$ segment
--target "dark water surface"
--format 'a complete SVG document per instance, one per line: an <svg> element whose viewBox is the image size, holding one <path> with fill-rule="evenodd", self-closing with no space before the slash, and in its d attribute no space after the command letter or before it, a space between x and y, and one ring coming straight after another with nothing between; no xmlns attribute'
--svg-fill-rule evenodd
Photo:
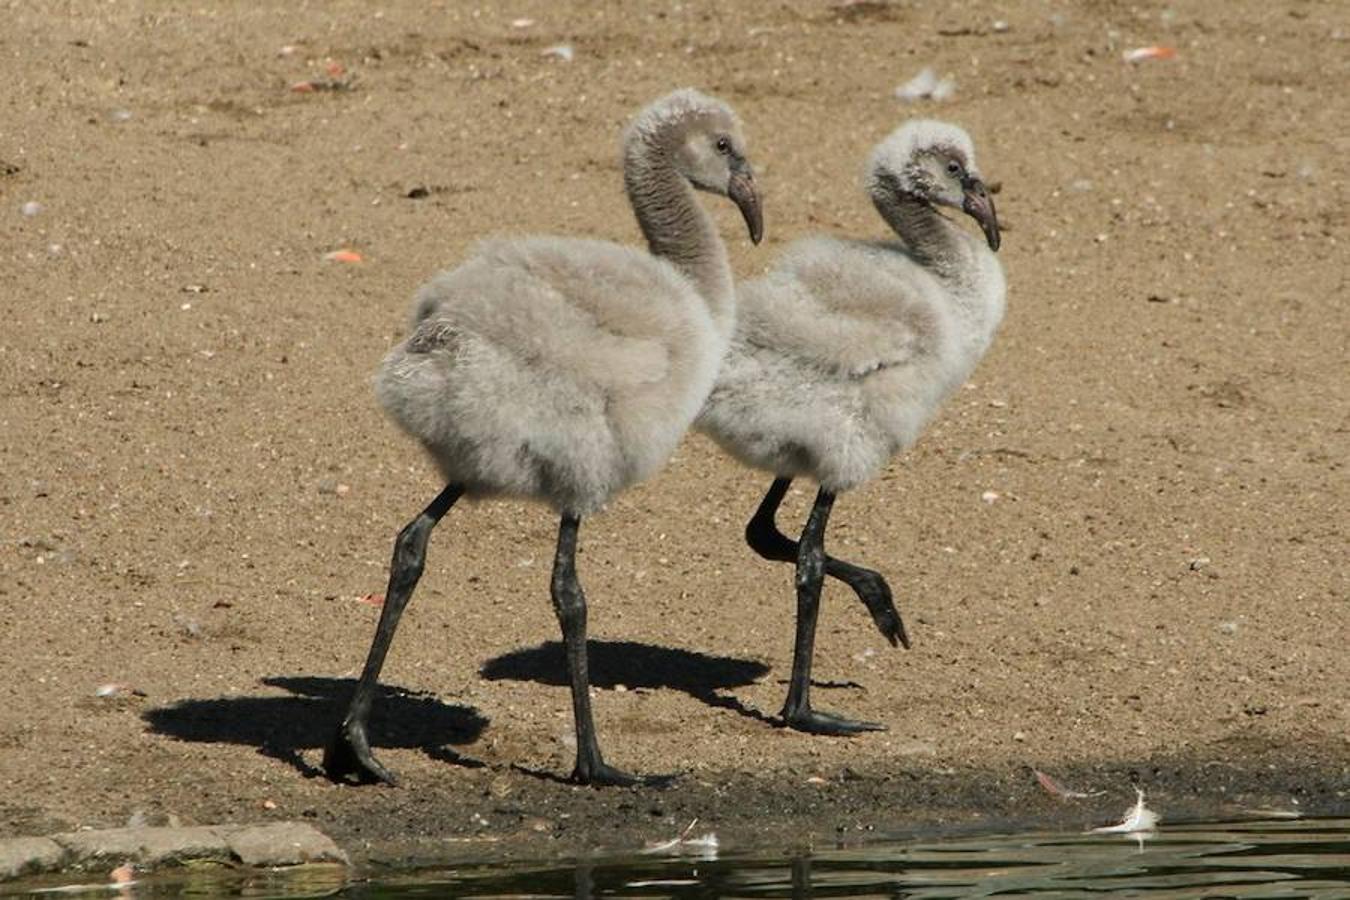
<svg viewBox="0 0 1350 900"><path fill-rule="evenodd" d="M144 897L181 896L290 897L332 896L364 900L407 900L436 897L555 898L741 897L745 898L868 897L913 898L1002 897L1285 898L1350 898L1350 819L1267 819L1257 821L1167 825L1142 842L1120 835L1038 833L872 843L840 849L821 849L794 857L751 851L679 857L642 855L551 863L467 866L404 873L384 881L341 886L331 882L293 883L255 880L247 884L212 881L147 882L103 896Z"/></svg>

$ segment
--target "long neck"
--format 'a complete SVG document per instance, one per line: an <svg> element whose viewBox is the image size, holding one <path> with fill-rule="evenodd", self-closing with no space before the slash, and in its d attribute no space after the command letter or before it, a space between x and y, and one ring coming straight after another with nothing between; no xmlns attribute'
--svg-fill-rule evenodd
<svg viewBox="0 0 1350 900"><path fill-rule="evenodd" d="M953 277L969 269L972 247L968 236L926 201L909 194L896 195L888 192L885 196L873 196L874 204L881 216L904 241L916 260L942 277Z"/></svg>
<svg viewBox="0 0 1350 900"><path fill-rule="evenodd" d="M950 286L956 312L969 324L964 333L981 349L987 345L1003 316L1006 286L1001 266L994 253L987 248L983 239L965 231L928 203L909 194L892 194L872 197L877 210L904 243L912 258Z"/></svg>
<svg viewBox="0 0 1350 900"><path fill-rule="evenodd" d="M667 152L651 137L631 141L625 152L625 185L629 199L652 254L669 260L693 282L723 331L729 333L734 313L734 284L725 248L711 219L699 203L689 182L673 168Z"/></svg>

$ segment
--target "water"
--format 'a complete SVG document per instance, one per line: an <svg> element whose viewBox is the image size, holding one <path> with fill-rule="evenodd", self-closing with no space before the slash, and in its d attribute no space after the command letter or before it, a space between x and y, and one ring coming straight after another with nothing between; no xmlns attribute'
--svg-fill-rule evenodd
<svg viewBox="0 0 1350 900"><path fill-rule="evenodd" d="M824 849L793 859L751 853L727 855L715 860L675 860L644 857L581 864L490 869L465 868L423 875L403 883L348 890L351 897L392 900L439 896L476 897L735 897L752 898L901 897L913 900L966 897L1146 896L1150 898L1350 898L1350 819L1285 820L1168 826L1141 845L1133 838L1115 835L1035 834L872 844L844 849Z"/></svg>
<svg viewBox="0 0 1350 900"><path fill-rule="evenodd" d="M716 858L676 858L639 855L557 863L468 866L406 873L379 883L341 886L333 882L287 883L268 879L246 883L150 881L127 890L122 896L341 897L350 900L410 900L437 897L518 898L794 898L875 897L920 900L975 897L1145 897L1157 900L1176 898L1350 898L1350 819L1311 819L1168 825L1141 844L1127 836L1043 833L875 843L839 849L821 849L794 858L753 852L723 854Z"/></svg>

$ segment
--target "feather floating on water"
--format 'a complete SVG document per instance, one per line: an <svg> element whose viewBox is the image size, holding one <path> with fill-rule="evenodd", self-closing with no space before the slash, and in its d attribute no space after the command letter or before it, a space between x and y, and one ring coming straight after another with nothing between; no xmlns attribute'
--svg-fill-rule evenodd
<svg viewBox="0 0 1350 900"><path fill-rule="evenodd" d="M1156 812L1146 807L1144 791L1136 786L1137 798L1136 802L1131 809L1127 811L1122 821L1114 825L1098 827L1091 829L1091 833L1105 833L1136 834L1156 830L1160 817Z"/></svg>
<svg viewBox="0 0 1350 900"><path fill-rule="evenodd" d="M719 843L715 833L709 832L699 837L690 837L699 819L695 817L678 836L671 840L659 842L648 842L641 852L646 854L690 852L711 858L716 858Z"/></svg>

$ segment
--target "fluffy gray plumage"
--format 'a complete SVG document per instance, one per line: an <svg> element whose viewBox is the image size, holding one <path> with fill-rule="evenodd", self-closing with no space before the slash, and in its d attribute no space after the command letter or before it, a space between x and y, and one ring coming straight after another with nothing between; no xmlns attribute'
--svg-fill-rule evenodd
<svg viewBox="0 0 1350 900"><path fill-rule="evenodd" d="M942 122L922 120L905 123L875 148L865 170L865 187L879 213L899 236L900 242L811 237L791 244L765 276L741 284L737 328L715 387L697 425L743 463L784 476L810 476L831 493L852 489L877 476L895 453L912 445L943 399L966 379L989 345L1004 312L1005 279L994 252L999 236L991 202L983 192L970 139L962 129ZM986 240L954 224L939 208L961 209L969 202L964 185L977 184L987 204Z"/></svg>
<svg viewBox="0 0 1350 900"><path fill-rule="evenodd" d="M710 391L734 321L735 295L724 246L693 189L733 196L758 240L758 212L738 118L724 103L692 90L681 90L654 102L638 115L623 136L626 191L652 252L595 240L542 237L483 241L463 264L432 279L416 294L411 334L388 354L375 379L376 397L391 417L428 450L449 484L462 484L469 496L506 495L542 499L563 513L581 516L596 511L619 490L652 474L667 460Z"/></svg>

